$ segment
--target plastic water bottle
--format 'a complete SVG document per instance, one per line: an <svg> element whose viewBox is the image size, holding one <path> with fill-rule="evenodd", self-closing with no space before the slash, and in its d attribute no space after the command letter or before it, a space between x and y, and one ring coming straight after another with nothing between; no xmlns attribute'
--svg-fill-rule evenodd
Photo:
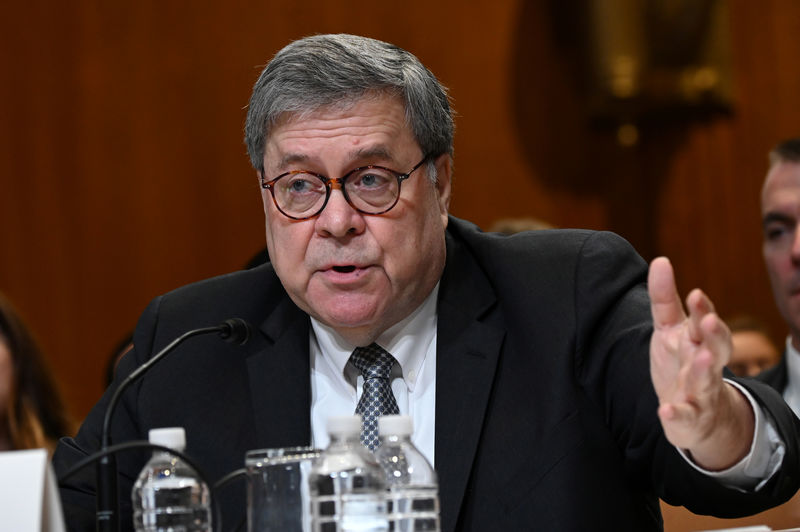
<svg viewBox="0 0 800 532"><path fill-rule="evenodd" d="M134 485L132 495L134 529L138 532L211 532L210 492L208 487L191 467L178 457L165 451L155 450L152 457L144 467ZM185 432L182 427L149 430L149 442L165 446L181 452L185 449L186 443Z"/></svg>
<svg viewBox="0 0 800 532"><path fill-rule="evenodd" d="M386 511L384 475L373 454L360 443L361 417L357 416L330 417L326 425L330 438L330 445L313 464L309 478L311 502L312 532L388 532Z"/></svg>
<svg viewBox="0 0 800 532"><path fill-rule="evenodd" d="M374 452L385 473L387 488L387 508L390 530L397 532L440 531L438 485L436 473L424 456L413 444L410 439L413 429L412 419L407 416L392 415L379 418L380 445Z"/></svg>

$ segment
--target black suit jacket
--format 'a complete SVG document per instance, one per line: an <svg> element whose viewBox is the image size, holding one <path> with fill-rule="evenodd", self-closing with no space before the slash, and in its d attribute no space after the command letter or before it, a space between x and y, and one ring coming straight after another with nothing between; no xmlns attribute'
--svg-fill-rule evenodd
<svg viewBox="0 0 800 532"><path fill-rule="evenodd" d="M776 392L757 382L743 382L773 419L788 448L782 469L758 494L746 494L720 486L688 465L665 439L656 415L657 403L649 375L650 310L645 285L646 265L621 237L589 231L547 231L507 236L483 234L470 224L451 217L447 233L447 260L439 291L436 392L435 466L439 476L443 531L542 530L661 530L658 497L700 512L732 517L755 512L788 499L798 489L798 424ZM269 265L187 286L155 299L144 313L135 333L135 350L124 358L119 371L123 376L183 331L240 316L258 328L246 347L230 346L211 336L189 340L125 394L112 425L114 442L145 438L148 428L177 425L187 428L188 452L214 480L241 466L246 450L310 443L309 318L290 301ZM96 449L107 393L88 417L76 438L62 440L53 458L58 473ZM93 478L91 471L60 490L71 529L90 530L93 517ZM120 488L123 501L128 503L131 484L146 457L138 452L119 456ZM220 493L228 529L244 512L243 486L233 486ZM123 524L130 524L129 507L124 509Z"/></svg>

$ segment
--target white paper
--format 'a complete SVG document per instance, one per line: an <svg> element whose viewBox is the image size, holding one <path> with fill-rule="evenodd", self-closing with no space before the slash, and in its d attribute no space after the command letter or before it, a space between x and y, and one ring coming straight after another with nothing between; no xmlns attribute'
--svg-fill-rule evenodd
<svg viewBox="0 0 800 532"><path fill-rule="evenodd" d="M16 532L64 532L65 528L61 506L54 475L45 449L36 449L32 450L0 452L0 530L12 530Z"/></svg>

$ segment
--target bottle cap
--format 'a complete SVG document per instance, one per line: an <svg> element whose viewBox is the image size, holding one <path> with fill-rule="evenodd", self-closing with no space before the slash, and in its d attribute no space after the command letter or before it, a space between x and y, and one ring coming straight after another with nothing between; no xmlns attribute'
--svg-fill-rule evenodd
<svg viewBox="0 0 800 532"><path fill-rule="evenodd" d="M168 428L149 429L148 438L150 443L161 445L181 452L185 450L186 444L186 439L184 427L168 427Z"/></svg>
<svg viewBox="0 0 800 532"><path fill-rule="evenodd" d="M406 415L387 415L379 417L378 421L379 435L383 436L387 435L410 436L413 431L413 423L411 417Z"/></svg>
<svg viewBox="0 0 800 532"><path fill-rule="evenodd" d="M361 430L362 422L360 415L352 415L348 416L332 416L328 418L326 427L328 432L331 435L344 436L350 436L360 434Z"/></svg>

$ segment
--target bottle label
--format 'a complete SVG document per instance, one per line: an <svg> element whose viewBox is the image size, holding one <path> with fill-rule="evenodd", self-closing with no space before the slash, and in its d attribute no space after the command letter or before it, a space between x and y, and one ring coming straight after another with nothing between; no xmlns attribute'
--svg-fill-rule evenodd
<svg viewBox="0 0 800 532"><path fill-rule="evenodd" d="M370 493L365 494L345 494L329 496L319 496L315 498L313 511L314 515L314 532L385 532L389 530L386 514L386 502L382 496Z"/></svg>

